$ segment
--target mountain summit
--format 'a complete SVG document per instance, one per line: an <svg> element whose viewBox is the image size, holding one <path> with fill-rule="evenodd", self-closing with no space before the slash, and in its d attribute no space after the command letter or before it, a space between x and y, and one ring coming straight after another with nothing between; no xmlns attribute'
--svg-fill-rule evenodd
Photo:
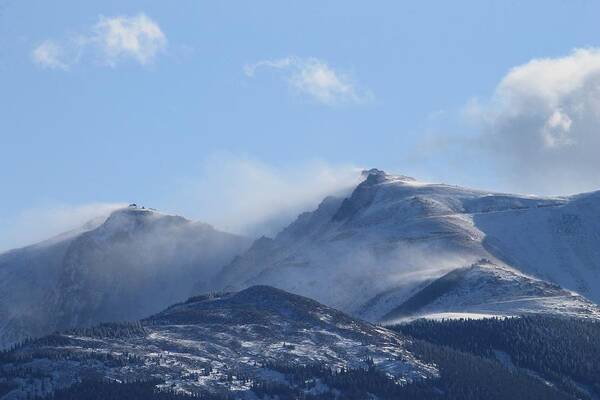
<svg viewBox="0 0 600 400"><path fill-rule="evenodd" d="M103 321L131 320L147 316L175 302L189 297L196 283L209 281L219 268L245 249L248 241L244 238L218 231L206 224L192 222L186 219L135 206L115 210L103 223L96 223L74 233L0 255L0 348L28 337L37 337L57 330L90 325Z"/></svg>

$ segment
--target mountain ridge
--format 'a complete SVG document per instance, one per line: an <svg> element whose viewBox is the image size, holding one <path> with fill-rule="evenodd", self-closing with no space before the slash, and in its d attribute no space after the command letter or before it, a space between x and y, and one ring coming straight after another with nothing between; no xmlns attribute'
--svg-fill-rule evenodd
<svg viewBox="0 0 600 400"><path fill-rule="evenodd" d="M119 209L103 221L96 221L80 229L57 238L0 255L0 300L13 308L0 308L0 347L30 336L40 336L56 329L91 325L98 322L141 318L194 293L210 291L238 291L250 286L265 284L309 297L350 314L374 322L381 322L384 317L446 274L489 260L499 274L514 278L496 280L483 291L475 285L468 289L481 297L480 305L472 295L468 307L472 316L489 315L490 309L489 296L498 291L515 296L512 302L508 299L490 315L519 315L523 313L552 313L595 317L600 290L600 192L561 197L515 195L463 188L452 185L422 182L403 175L391 175L374 168L363 173L364 180L346 197L325 197L315 210L304 212L273 238L262 237L254 241L218 231L209 225L135 206ZM405 317L460 314L455 301L445 296L446 302ZM538 291L541 281L548 283L543 296L529 296L527 309L518 294ZM560 303L551 284L559 285L565 293ZM465 276L462 285L474 285L480 280Z"/></svg>
<svg viewBox="0 0 600 400"><path fill-rule="evenodd" d="M303 213L275 237L256 246L224 268L217 278L216 287L236 290L249 285L265 283L317 299L327 304L375 322L432 281L454 270L467 267L485 258L500 268L514 270L533 286L536 280L545 280L581 294L596 302L600 300L600 291L586 290L572 281L585 282L579 271L588 271L586 277L600 284L600 261L593 261L587 265L580 262L562 266L563 273L543 273L543 263L549 264L549 269L558 269L552 265L560 262L560 255L550 255L540 263L535 263L534 255L528 256L525 264L519 261L520 253L529 254L527 248L514 252L512 236L526 235L530 240L560 240L552 238L553 231L572 233L579 221L590 233L578 246L586 246L583 253L598 253L594 232L600 232L600 223L592 215L600 215L600 196L595 192L564 197L550 196L515 195L463 188L452 185L420 182L412 178L387 174L381 170L371 169L363 173L364 179L347 198L327 198L312 212ZM536 222L543 214L547 220L566 221L563 227L548 226L547 231L537 229L533 222L522 228L518 225L531 219ZM587 208L597 212L585 217L564 212L572 208L585 213ZM574 298L583 311L588 308L589 301L581 296ZM518 233L498 230L504 225L517 225ZM539 310L532 308L532 312L548 312L548 305L540 301ZM522 313L521 309L511 311L508 302L506 312L510 315ZM550 247L552 243L542 243L535 246ZM360 300L350 293L362 293ZM595 310L589 309L591 315L597 315ZM332 291L327 283L334 285Z"/></svg>

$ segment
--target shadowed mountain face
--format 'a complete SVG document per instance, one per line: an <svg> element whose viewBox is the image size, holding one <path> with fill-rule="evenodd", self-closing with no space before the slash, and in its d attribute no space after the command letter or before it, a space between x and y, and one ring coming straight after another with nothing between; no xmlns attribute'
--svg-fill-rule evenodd
<svg viewBox="0 0 600 400"><path fill-rule="evenodd" d="M315 211L303 214L273 239L261 238L242 256L237 258L216 277L215 286L227 289L238 289L257 284L268 284L311 297L331 306L372 321L380 321L394 310L411 308L416 315L457 313L464 304L466 313L482 315L512 315L526 313L553 313L596 317L598 308L584 297L596 302L600 301L600 198L597 193L566 197L538 197L492 193L442 184L423 183L408 177L390 175L378 170L365 171L365 179L348 198L326 198ZM418 294L431 284L446 275L457 279L460 290L477 294L469 297L463 305L450 295L438 297L434 306L418 309L402 306L409 299L430 297L432 293ZM480 265L469 273L448 274L472 265ZM499 292L503 301L490 300Z"/></svg>
<svg viewBox="0 0 600 400"><path fill-rule="evenodd" d="M401 335L353 318L310 299L267 286L255 286L240 292L195 297L140 322L127 324L112 324L72 331L38 340L4 355L5 367L0 369L0 379L5 374L13 388L5 399L23 399L32 394L41 394L69 386L80 380L107 378L116 381L136 381L160 378L166 381L160 386L189 393L235 391L237 398L247 398L252 380L292 386L277 369L277 365L321 365L336 369L358 369L371 365L398 383L412 382L437 376L436 368L420 361L404 347L406 339Z"/></svg>
<svg viewBox="0 0 600 400"><path fill-rule="evenodd" d="M89 325L103 321L135 320L158 311L170 304L191 296L194 285L201 285L213 277L219 267L247 248L247 239L218 231L205 224L191 222L181 217L166 215L144 209L130 207L113 212L104 222L81 232L5 253L0 256L0 348L29 336L36 337L58 330Z"/></svg>

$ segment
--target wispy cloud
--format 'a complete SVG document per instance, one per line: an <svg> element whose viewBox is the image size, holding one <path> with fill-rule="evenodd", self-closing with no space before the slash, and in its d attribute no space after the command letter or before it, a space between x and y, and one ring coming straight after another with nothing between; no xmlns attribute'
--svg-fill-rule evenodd
<svg viewBox="0 0 600 400"><path fill-rule="evenodd" d="M361 103L369 100L373 97L370 92L358 89L357 85L349 75L334 69L324 61L316 58L302 58L289 56L291 57L269 60L264 60L244 66L244 73L252 79L260 69L273 69L282 71L289 85L296 91L309 97L322 104L331 105L354 103Z"/></svg>
<svg viewBox="0 0 600 400"><path fill-rule="evenodd" d="M90 203L77 205L63 204L53 204L26 209L4 222L0 239L0 253L7 250L35 243L69 231L80 228L88 222L106 217L117 208L126 206L126 203Z"/></svg>
<svg viewBox="0 0 600 400"><path fill-rule="evenodd" d="M132 60L142 65L148 64L154 61L157 56L167 48L167 39L157 22L142 13L134 16L120 16L108 17L100 16L97 22L85 32L74 35L60 41L48 39L43 41L32 50L32 58L35 63L43 68L67 70L73 65L81 61L84 54L101 65L115 67L121 61Z"/></svg>
<svg viewBox="0 0 600 400"><path fill-rule="evenodd" d="M141 64L147 64L153 61L157 55L166 48L167 42L166 37L156 22L142 13L134 17L127 17L121 16L109 18L101 17L99 21L94 28L94 41L96 41L102 50L104 59L108 64L113 66L120 60L126 58L132 58Z"/></svg>
<svg viewBox="0 0 600 400"><path fill-rule="evenodd" d="M506 171L508 180L521 185L523 190L554 193L583 191L600 188L600 159L597 152L600 145L600 48L576 49L566 57L534 59L509 71L498 84L493 95L487 100L473 100L465 107L465 113L480 131L478 142L495 157L499 171Z"/></svg>
<svg viewBox="0 0 600 400"><path fill-rule="evenodd" d="M64 51L62 46L51 40L46 40L33 49L31 56L34 62L38 65L43 68L67 70L69 66L65 59Z"/></svg>

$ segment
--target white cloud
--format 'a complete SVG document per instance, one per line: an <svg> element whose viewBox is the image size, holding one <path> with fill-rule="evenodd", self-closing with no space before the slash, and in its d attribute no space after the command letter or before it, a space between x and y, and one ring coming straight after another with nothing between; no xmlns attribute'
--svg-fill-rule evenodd
<svg viewBox="0 0 600 400"><path fill-rule="evenodd" d="M11 249L39 242L68 231L80 228L86 223L99 218L104 218L116 209L127 205L123 203L92 203L79 205L57 204L26 209L5 222L2 230L3 236L0 240L0 252Z"/></svg>
<svg viewBox="0 0 600 400"><path fill-rule="evenodd" d="M338 194L355 186L360 181L360 169L349 165L334 165L318 161L311 161L281 166L274 166L249 158L226 154L215 154L204 161L198 175L184 180L167 203L176 205L180 213L212 224L224 230L252 235L266 234L271 236L302 212L314 208L328 195Z"/></svg>
<svg viewBox="0 0 600 400"><path fill-rule="evenodd" d="M471 101L465 110L469 118L476 123L481 132L479 143L494 156L500 172L508 172L507 178L523 190L547 193L564 193L600 189L600 158L597 153L600 146L600 49L576 49L566 57L535 59L510 70L497 86L493 95L487 102Z"/></svg>
<svg viewBox="0 0 600 400"><path fill-rule="evenodd" d="M131 17L120 16L108 18L102 16L94 28L94 40L102 50L104 61L113 66L121 59L126 58L133 58L141 64L147 64L152 61L157 55L166 48L167 42L166 37L156 22L143 14L138 14L137 16Z"/></svg>
<svg viewBox="0 0 600 400"><path fill-rule="evenodd" d="M82 56L87 54L102 65L114 67L120 62L127 60L132 60L143 65L150 64L167 46L167 38L156 22L141 12L140 14L133 16L120 16L108 17L100 16L97 23L85 32L71 36L61 41L53 40L46 40L32 50L32 58L36 64L48 68L67 70L73 65L82 60Z"/></svg>
<svg viewBox="0 0 600 400"><path fill-rule="evenodd" d="M347 103L360 103L370 99L372 95L365 91L359 92L356 85L348 75L335 70L324 61L314 58L285 57L280 59L265 60L244 66L244 72L249 77L254 77L258 69L267 68L285 71L288 82L292 88L298 92L308 96L320 103L328 105L333 105Z"/></svg>
<svg viewBox="0 0 600 400"><path fill-rule="evenodd" d="M284 58L272 60L265 60L257 62L253 64L248 64L244 66L244 70L245 74L249 77L254 77L257 69L264 67L277 69L281 69L290 67L293 63L298 62L296 58L290 57L286 57L288 58Z"/></svg>
<svg viewBox="0 0 600 400"><path fill-rule="evenodd" d="M557 147L567 145L574 144L573 139L569 137L572 121L570 117L559 109L557 109L549 116L542 129L542 135L545 147Z"/></svg>
<svg viewBox="0 0 600 400"><path fill-rule="evenodd" d="M43 68L67 70L69 66L68 65L64 58L65 56L63 47L51 40L46 40L33 49L31 56L34 62Z"/></svg>

